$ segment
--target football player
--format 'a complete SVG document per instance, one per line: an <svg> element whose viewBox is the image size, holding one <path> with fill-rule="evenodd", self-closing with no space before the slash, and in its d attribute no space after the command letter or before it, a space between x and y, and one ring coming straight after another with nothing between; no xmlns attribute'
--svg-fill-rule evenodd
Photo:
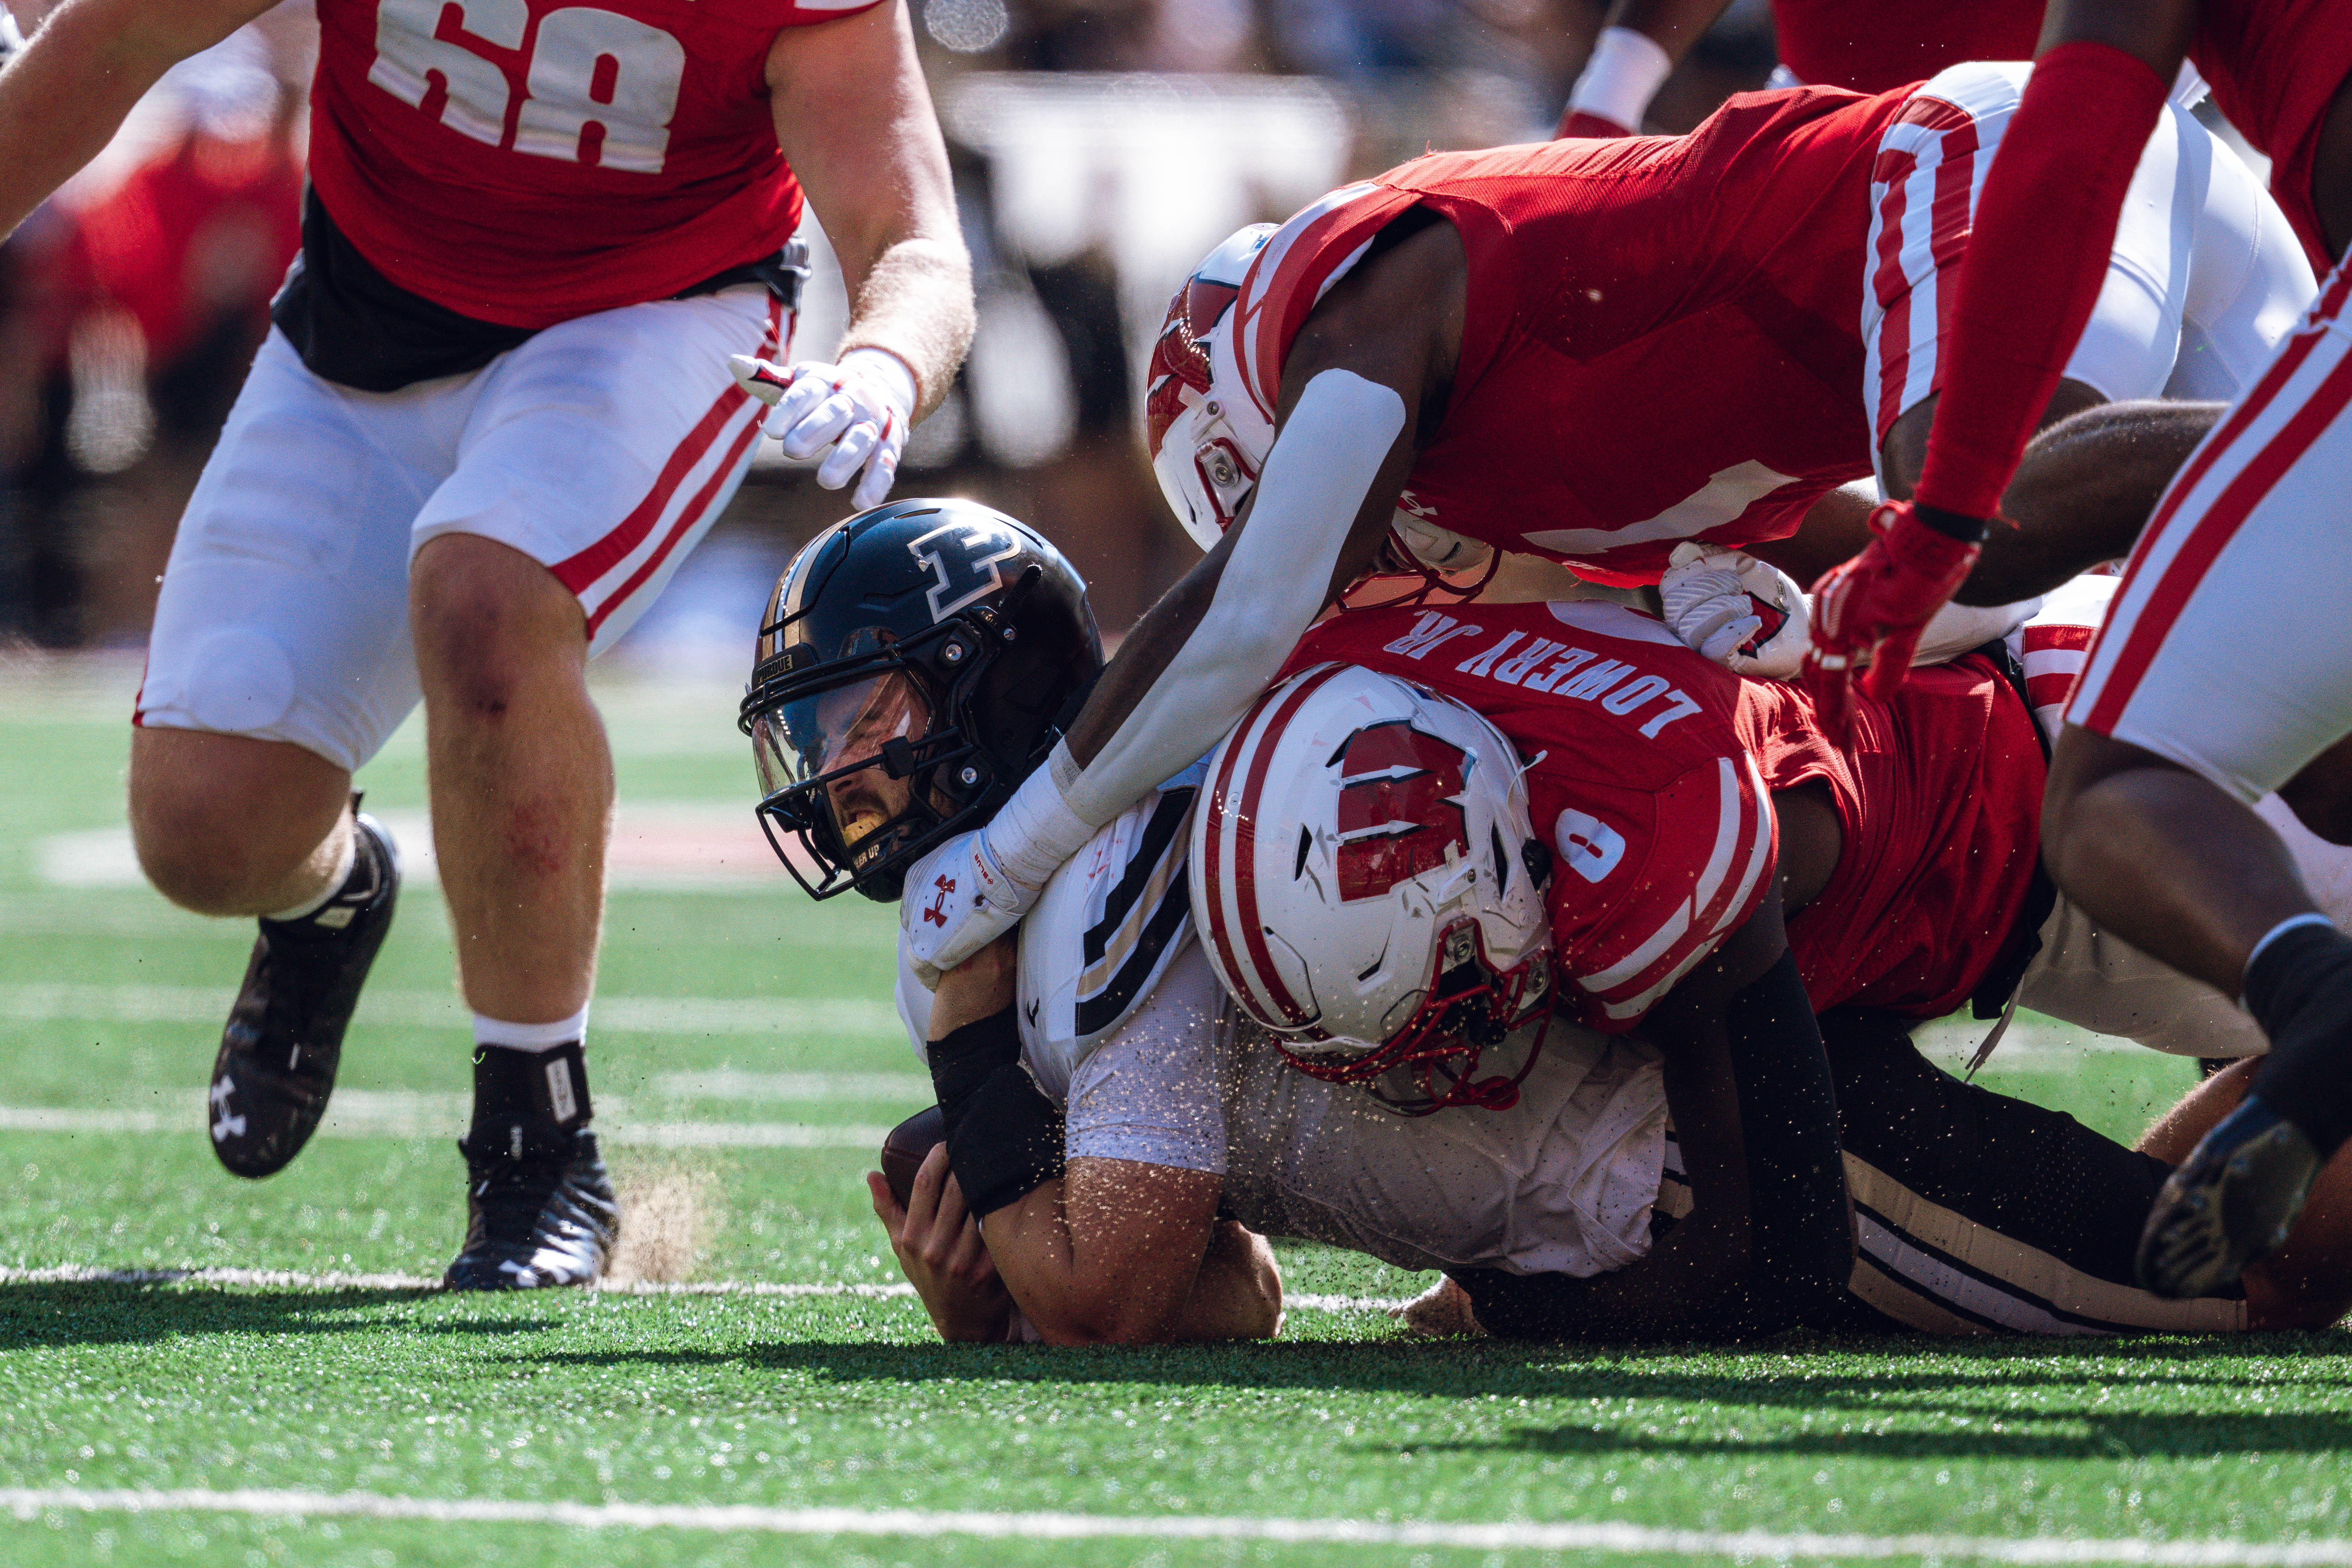
<svg viewBox="0 0 2352 1568"><path fill-rule="evenodd" d="M1774 42L1780 63L1767 86L1834 86L1865 93L1885 92L1968 61L2027 59L2033 54L2044 17L2042 0L2005 0L1955 9L1929 0L1898 4L1856 4L1852 0L1776 0L1772 6ZM1555 132L1559 137L1615 137L1640 133L1648 103L1685 54L1728 9L1728 0L1614 0ZM2183 63L2171 98L2183 108L2191 108L2208 90L2192 66Z"/></svg>
<svg viewBox="0 0 2352 1568"><path fill-rule="evenodd" d="M1081 583L1049 545L1013 521L965 501L908 501L851 519L804 548L778 583L741 721L752 739L763 785L762 819L796 877L819 898L856 887L871 897L898 900L909 931L937 921L951 890L936 866L957 835L989 815L1050 752L1100 662ZM1823 1062L1804 997L1769 912L1769 825L1751 796L1745 801L1738 870L1706 927L1674 953L1675 979L1699 969L1691 984L1653 985L1633 1017L1655 1010L1659 1037L1704 1058L1710 1090L1730 1083L1717 1058L1742 1062L1752 1096L1760 1079L1752 1033L1772 1027L1772 1005L1811 1047L1811 1066L1777 1058L1780 1136L1744 1101L1751 1167L1773 1196L1766 1239L1785 1245L1790 1293L1835 1291L1851 1259ZM1079 879L1056 920L1081 921L1087 962L1032 1026L1100 1035L1150 994L1180 945L1186 920L1181 830L1195 784L1188 769L1100 837L1092 863L1132 868L1116 878ZM979 1046L934 1055L935 1078L963 1186L982 1205L1015 1201L1034 1187L1034 1163L1061 1152L1059 1115L1009 1054ZM1756 990L1769 981L1766 1016L1725 1018L1725 997ZM902 976L901 1003L913 1016L929 1006L921 986ZM1498 1103L1509 1091L1473 1083L1457 1098ZM1529 899L1535 932L1544 931L1540 904Z"/></svg>
<svg viewBox="0 0 2352 1568"><path fill-rule="evenodd" d="M2056 0L2027 92L1987 181L1952 319L1948 384L1915 495L1880 514L1878 538L1828 589L1816 635L1819 679L1835 691L1865 662L1879 686L1901 679L1906 634L1969 577L2020 447L2079 336L2109 237L2131 205L2132 149L2163 112L2164 84L2185 56L2213 83L2217 103L2272 160L2272 189L2316 264L2333 267L2310 313L2181 473L2144 539L2074 702L2050 788L2051 854L2056 876L2104 924L2244 1003L2274 1044L2252 1096L2184 1166L2149 1217L2144 1277L2166 1291L2207 1290L2279 1242L2315 1173L2352 1132L2352 939L2335 930L2252 805L2345 735L2352 705L2334 584L2343 580L2352 451L2352 363L2344 324L2352 282L2352 31L2336 7L2298 0Z"/></svg>
<svg viewBox="0 0 2352 1568"><path fill-rule="evenodd" d="M2041 29L2042 0L2003 0L1956 9L1928 0L1902 4L1855 4L1851 0L1776 0L1771 6L1774 45L1781 63L1768 86L1806 84L1878 93L1919 81L1961 62L2030 58ZM1573 88L1556 132L1559 137L1616 137L1640 133L1650 100L1685 53L1728 9L1729 0L1612 0L1602 29Z"/></svg>
<svg viewBox="0 0 2352 1568"><path fill-rule="evenodd" d="M1529 830L1513 750L1451 701L1357 668L1321 665L1268 697L1211 763L1211 797L1193 835L1193 910L1204 940L1183 948L1146 998L1092 1037L1055 1003L1083 986L1104 889L1146 883L1160 852L1105 842L1059 874L1021 933L1018 969L996 948L943 981L924 1027L935 1074L992 1048L1017 1051L1038 1092L1067 1108L1063 1146L1029 1171L1030 1191L967 1198L974 1163L951 1142L931 1154L902 1201L880 1174L869 1177L876 1210L944 1337L1126 1342L1270 1333L1278 1316L1279 1279L1256 1235L1294 1235L1361 1250L1403 1268L1444 1269L1486 1329L1527 1336L1738 1332L1754 1321L1752 1303L1694 1318L1689 1286L1738 1274L1748 1230L1702 1095L1642 1043L1541 1016L1545 909L1579 894L1530 895L1520 859ZM1845 1164L1860 1226L1860 1258L1838 1301L1811 1321L1839 1330L1948 1333L2202 1331L2326 1324L2352 1301L2352 1248L2315 1229L2281 1267L2249 1278L2247 1291L2176 1304L2133 1289L2126 1279L2141 1211L2168 1166L2051 1113L1956 1082L1919 1058L1899 1017L1849 1006L1832 1013ZM1423 1116L1397 1116L1366 1089L1415 1095L1449 1046L1454 1081L1517 1064L1516 1096ZM2174 1142L2226 1110L2231 1084L2201 1086L2158 1131ZM1248 900L1274 958L1255 964L1220 935L1220 918ZM1276 977L1313 1010L1309 1024L1234 1017L1219 974L1244 1013L1271 1014L1265 984ZM1571 867L1598 837L1585 820L1550 873L1592 894ZM1351 1042L1337 1031L1386 1015L1385 1038Z"/></svg>
<svg viewBox="0 0 2352 1568"><path fill-rule="evenodd" d="M612 790L610 756L583 670L641 616L740 483L765 410L787 450L871 504L887 490L908 423L941 395L970 335L973 306L947 167L903 4L820 0L721 6L667 0L321 0L302 247L261 350L182 522L161 592L131 742L129 814L142 868L166 897L202 913L261 917L259 937L219 1050L210 1092L215 1151L239 1175L267 1176L295 1157L324 1112L355 998L392 918L399 871L391 838L356 809L350 779L422 700L436 839L475 1042L475 1110L464 1141L469 1226L446 1279L459 1289L581 1284L602 1272L617 1214L593 1131L584 1050ZM262 13L271 0L67 0L0 77L0 234L97 152L164 69ZM777 369L796 320L803 187L842 258L855 308L836 361Z"/></svg>
<svg viewBox="0 0 2352 1568"><path fill-rule="evenodd" d="M1969 66L1876 99L1817 89L1736 100L1689 137L1440 153L1320 199L1280 227L1235 236L1178 296L1152 363L1148 426L1156 469L1179 514L1211 554L1139 624L1056 756L964 850L946 924L922 933L916 957L931 973L952 964L1017 919L1054 868L1127 805L1221 734L1263 688L1315 612L1382 558L1450 571L1507 548L1572 562L1580 575L1614 584L1654 581L1680 542L1737 543L1787 534L1826 492L1882 465L1902 485L1937 378L1939 284L1964 248L1974 170L2006 126L2024 67ZM2105 398L2234 383L2269 348L2307 296L2308 272L2250 175L2185 115L2145 143L2143 227L2118 242L2100 339L2078 354L2059 413Z"/></svg>
<svg viewBox="0 0 2352 1568"><path fill-rule="evenodd" d="M1211 1027L1219 1009L1217 979L1188 938L1183 826L1202 775L1189 769L1106 830L1054 882L1024 931L1019 1014L966 1032L997 1006L960 1013L932 998L902 967L900 1003L919 1039L929 1021L940 1040L930 1058L958 1133L918 1183L913 1210L902 1210L877 1178L876 1201L912 1278L923 1286L943 1333L985 1338L1009 1331L1016 1320L978 1232L964 1225L966 1191L991 1218L991 1237L1009 1258L1037 1331L1061 1340L1213 1336L1270 1332L1280 1301L1270 1257L1245 1229L1216 1217L1220 1199L1258 1231L1325 1237L1418 1268L1507 1261L1512 1268L1584 1277L1619 1268L1648 1254L1650 1213L1660 1194L1664 1086L1657 1053L1562 1023L1540 1057L1532 1051L1538 1028L1521 1020L1549 1001L1552 930L1563 924L1580 932L1575 952L1591 955L1628 926L1612 896L1577 923L1575 899L1562 899L1557 917L1533 888L1552 850L1528 860L1527 812L1473 791L1462 837L1483 847L1475 863L1519 867L1501 882L1506 898L1472 952L1500 1001L1489 1034L1521 1026L1495 1059L1523 1067L1517 1081L1479 1079L1474 1066L1401 1086L1427 1100L1433 1086L1485 1109L1401 1119L1360 1092L1289 1071L1261 1038L1245 1049ZM781 583L743 714L771 793L761 809L804 882L823 896L854 884L877 898L906 891L902 908L910 923L923 923L939 900L932 873L907 868L958 825L933 761L987 756L987 793L999 794L1051 748L1053 730L1035 717L1056 700L1067 706L1093 668L1090 640L1073 637L1078 617L1065 609L1014 626L1000 613L1013 588L1034 573L1040 584L1031 606L1082 605L1073 576L1026 529L969 503L906 502L846 524L811 545ZM1644 703L1687 721L1688 693L1658 702L1657 682L1627 668L1633 659L1652 661L1705 698L1702 728L1720 730L1719 710L1741 684L1678 645L1645 616L1612 606L1581 604L1557 608L1597 626L1613 669L1592 685L1541 699L1570 713L1591 712L1596 724L1631 726L1618 740L1629 759L1657 746L1638 731L1656 718ZM1899 897L1941 899L1950 865L1939 863L1906 884L1869 876L1823 896L1835 879L1814 863L1799 897L1846 913L1847 931L1882 921L1897 938L1868 951L1871 962L1824 969L1827 999L1904 1002L1898 981L1935 914L1906 914ZM1719 1276L1691 1268L1693 1258L1715 1269L1738 1254L1726 1248L1717 1168L1701 1161L1691 1180L1710 1195L1678 1243L1644 1268L1626 1271L1596 1297L1609 1331L1691 1324L1694 1287L1723 1284ZM1983 1137L2049 1137L2053 1158L2107 1158L2126 1178L2152 1167L2097 1140L2098 1156L2073 1150L2071 1124L2022 1108L1990 1112L1974 1100L1946 1104L1936 1075L1883 1049L1895 1096L1918 1119L1975 1130L1967 1147L1981 1151ZM1450 638L1451 618L1396 611L1338 619L1315 635L1302 658L1349 653L1360 632L1402 642L1424 654L1456 642L1468 648L1453 678L1468 689L1514 672L1475 629ZM1995 896L1946 919L1945 928L1977 939L1958 962L1919 981L1940 989L1925 1005L1940 1012L1945 993L1963 994L2009 943L2016 916ZM1886 780L1873 775L1874 813L1853 813L1853 837L1869 847L1855 860L1903 852L1895 829L1907 824L1913 833L1943 804L1917 785L1895 799ZM1559 841L1555 882L1587 889L1587 871L1608 882L1610 825L1588 811ZM1075 668L1072 679L1051 685L1034 665L1024 678L1038 690L1023 710L971 706L979 693L1013 690L995 662L1012 649L1053 644L1045 669ZM1940 704L1977 717L1978 737L1947 722L1941 731L1957 751L2000 754L1981 743L1990 689L2015 707L2017 696L1977 671L1957 678ZM1357 871L1421 882L1431 867L1414 867L1428 834L1360 836ZM2007 1189L1981 1189L1990 1155L1977 1152L1978 1166L1931 1169L1913 1181L1951 1203L1974 1204L1976 1223L2004 1202ZM1485 746L1490 762L1477 778L1517 790L1517 766L1494 763L1495 733L1447 704L1433 724L1465 753ZM2146 1326L2235 1323L2243 1312L2234 1301L2137 1318L2110 1302L2089 1309L2088 1322ZM1638 895L1708 870L1675 860L1666 846L1629 858L1617 853ZM1307 948L1316 934L1346 928L1347 905L1301 911L1293 900L1276 927ZM1342 745L1334 763L1412 790L1412 766ZM1393 883L1368 906L1381 930L1403 931L1419 888ZM2014 1291L1989 1321L2023 1327L2062 1321ZM1591 984L1576 1005L1612 1029L1640 1012L1611 1008L1610 987ZM1416 991L1411 958L1381 968L1371 1017L1391 1005L1401 975ZM1732 870L1731 881L1771 875L1769 847L1748 837ZM1260 816L1286 823L1317 807L1310 787L1265 806ZM1922 1224L1948 1244L1949 1215L1911 1218L1889 1257L1919 1239ZM2077 1247L2090 1272L2068 1276L2094 1297L2116 1270ZM1758 1303L1742 1300L1703 1321L1725 1329L1758 1321ZM1677 1113L1685 1142L1706 1127L1706 1107L1693 1101ZM1239 762L1219 772L1220 787L1239 795L1238 782L1260 775L1255 764ZM2022 1230L2041 1246L2081 1222L2081 1210L2065 1210L2048 1231ZM1003 572L965 578L948 563L977 558L1005 562ZM1977 858L1999 833L1964 833L1956 865ZM1587 804L1615 811L1633 796L1612 773L1606 801L1586 795ZM1293 728L1290 747L1321 759L1335 748ZM1507 616L1539 611L1538 624L1556 629L1570 623L1546 605L1493 611ZM1571 661L1557 644L1529 663L1538 686L1545 668ZM1663 1200L1689 1216L1689 1185L1677 1174ZM1873 1170L1907 1171L1893 1134ZM1549 783L1537 796L1566 824L1571 813ZM1972 772L1958 778L1948 798L1963 802L1983 784ZM1433 952L1430 932L1395 943L1401 952ZM2029 778L2014 792L2029 825L2036 783ZM1289 872L1290 844L1265 835L1280 870ZM968 983L1004 958L997 952L959 976ZM2127 1219L2146 1202L2146 1182L2126 1194ZM1451 1038L1442 1030L1422 1030L1404 1048ZM1948 1154L1960 1144L1948 1133L1921 1146ZM1351 872L1322 866L1331 846L1313 851L1333 884ZM1489 862L1483 852L1489 840L1518 847ZM1923 1306L1907 1310L1924 1327L1945 1321ZM1824 938L1806 950L1836 956L1837 942ZM1223 928L1210 916L1211 951L1231 951L1213 934ZM1342 965L1359 979L1371 972L1357 959ZM950 1157L959 1178L950 1189L941 1185ZM1589 778L1570 758L1560 776ZM971 808L985 812L993 802L967 795ZM1564 1327L1554 1300L1544 1321ZM961 707L950 693L958 680L967 698ZM1925 690L1910 701L1924 711L1930 704ZM1675 900L1651 896L1652 912ZM1678 945L1666 963L1689 962ZM1905 1285L1881 1293L1904 1300Z"/></svg>

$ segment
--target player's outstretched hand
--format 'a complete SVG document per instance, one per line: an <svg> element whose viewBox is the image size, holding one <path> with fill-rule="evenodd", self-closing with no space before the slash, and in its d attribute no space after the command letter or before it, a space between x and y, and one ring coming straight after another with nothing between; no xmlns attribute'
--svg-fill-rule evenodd
<svg viewBox="0 0 2352 1568"><path fill-rule="evenodd" d="M1743 676L1785 679L1797 676L1810 644L1810 609L1798 584L1780 569L1738 551L1688 542L1676 546L1658 586L1666 622L1685 645Z"/></svg>
<svg viewBox="0 0 2352 1568"><path fill-rule="evenodd" d="M1851 723L1851 684L1858 674L1868 695L1885 700L1899 689L1926 623L1969 576L1981 546L1962 542L1920 521L1909 501L1883 502L1869 518L1874 537L1860 555L1833 568L1816 584L1812 638L1803 672L1823 722L1843 738Z"/></svg>
<svg viewBox="0 0 2352 1568"><path fill-rule="evenodd" d="M793 460L807 459L830 447L814 476L823 487L838 489L861 474L851 500L861 510L881 504L892 486L912 420L917 393L912 374L897 356L882 350L860 348L843 355L840 363L798 362L782 367L747 355L730 355L730 365L740 384L774 410L766 418L765 430Z"/></svg>
<svg viewBox="0 0 2352 1568"><path fill-rule="evenodd" d="M985 828L953 838L917 865L907 879L901 902L901 924L910 967L925 987L937 991L940 976L958 966L1016 925L1036 900L1042 889L1012 878L989 847Z"/></svg>

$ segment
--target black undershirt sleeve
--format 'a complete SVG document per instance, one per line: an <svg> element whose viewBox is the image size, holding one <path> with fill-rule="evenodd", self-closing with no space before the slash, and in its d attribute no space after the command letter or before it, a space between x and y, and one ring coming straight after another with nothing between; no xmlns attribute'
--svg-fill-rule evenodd
<svg viewBox="0 0 2352 1568"><path fill-rule="evenodd" d="M1772 967L1729 999L1726 1022L1743 1141L1749 1201L1751 1261L1749 1295L1760 1318L1818 1321L1841 1315L1853 1259L1853 1242L1832 1074L1822 1037L1792 953L1784 952Z"/></svg>

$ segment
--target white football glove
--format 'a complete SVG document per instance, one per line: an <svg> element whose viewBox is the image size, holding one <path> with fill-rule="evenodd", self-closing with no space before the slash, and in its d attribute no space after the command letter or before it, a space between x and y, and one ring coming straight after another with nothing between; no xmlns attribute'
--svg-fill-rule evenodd
<svg viewBox="0 0 2352 1568"><path fill-rule="evenodd" d="M925 988L935 990L941 976L1017 924L1036 901L1043 888L1020 882L1004 871L982 829L951 839L921 861L909 872L901 899L901 923L910 968Z"/></svg>
<svg viewBox="0 0 2352 1568"><path fill-rule="evenodd" d="M779 441L786 457L800 461L832 447L814 475L820 486L836 490L862 473L851 501L860 510L881 504L891 488L912 421L917 395L913 374L898 356L881 349L856 348L842 356L839 364L805 361L780 366L745 355L730 355L730 365L740 386L774 410L766 417L765 433Z"/></svg>
<svg viewBox="0 0 2352 1568"><path fill-rule="evenodd" d="M1797 583L1777 568L1738 551L1685 542L1675 548L1658 586L1666 623L1687 646L1742 676L1787 679L1798 674L1810 642L1810 608Z"/></svg>

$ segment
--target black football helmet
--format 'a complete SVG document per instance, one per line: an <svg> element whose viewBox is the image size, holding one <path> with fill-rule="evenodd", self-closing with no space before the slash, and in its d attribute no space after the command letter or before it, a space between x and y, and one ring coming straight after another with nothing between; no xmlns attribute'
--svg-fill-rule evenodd
<svg viewBox="0 0 2352 1568"><path fill-rule="evenodd" d="M908 868L945 839L985 823L1034 767L1045 760L1103 668L1100 638L1081 576L1050 542L1016 520L969 500L894 500L827 529L797 554L781 577L763 619L739 727L751 739L762 798L757 809L764 832L793 876L814 899L855 888L875 900L897 900Z"/></svg>

